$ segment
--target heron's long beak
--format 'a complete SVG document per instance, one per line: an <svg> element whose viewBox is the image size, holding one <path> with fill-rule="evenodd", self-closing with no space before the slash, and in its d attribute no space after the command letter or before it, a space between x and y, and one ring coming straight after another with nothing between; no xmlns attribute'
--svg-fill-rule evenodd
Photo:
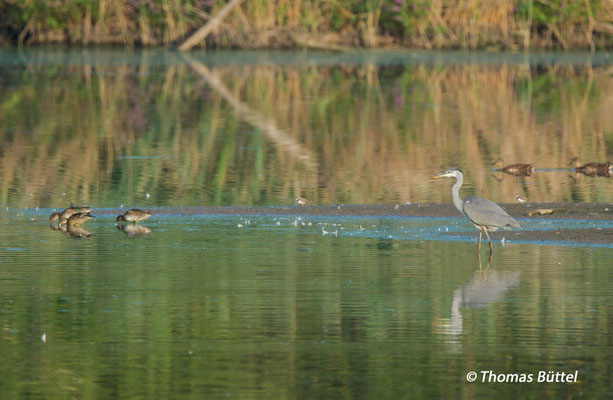
<svg viewBox="0 0 613 400"><path fill-rule="evenodd" d="M445 176L445 173L440 173L435 175L431 178L439 178Z"/></svg>

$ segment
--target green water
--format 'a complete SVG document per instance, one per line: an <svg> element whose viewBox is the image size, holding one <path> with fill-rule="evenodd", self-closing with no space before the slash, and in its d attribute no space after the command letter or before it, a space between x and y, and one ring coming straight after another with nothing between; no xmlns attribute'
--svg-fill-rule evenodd
<svg viewBox="0 0 613 400"><path fill-rule="evenodd" d="M29 213L9 212L0 245L0 350L4 360L0 367L0 398L478 398L611 397L611 327L612 248L496 243L493 263L479 265L473 241L427 240L428 232L410 240L413 233L448 226L470 230L469 224L460 220L393 218L233 217L162 215L146 221L151 234L131 237L116 229L112 217L102 216L84 226L92 235L88 239L76 238L49 229L42 211ZM465 382L467 372L489 370L499 374L520 373L537 375L539 371L578 372L578 383L485 384Z"/></svg>
<svg viewBox="0 0 613 400"><path fill-rule="evenodd" d="M0 58L0 399L110 398L367 399L575 398L602 399L613 397L612 247L561 243L518 243L511 234L494 244L494 260L488 265L485 245L480 265L473 240L457 233L475 231L464 219L180 215L180 206L294 206L295 196L302 195L312 204L390 204L450 202L449 183L433 183L431 176L453 165L465 169L463 196L478 194L502 203L514 202L517 193L533 202L610 202L613 194L610 176L591 177L564 170L573 156L592 163L613 160L613 96L612 55L605 53L510 55L463 53L370 52L338 55L298 52L196 52L187 57L171 51L1 49ZM577 383L468 383L466 377L470 371L538 375L539 371L577 373ZM79 230L64 232L48 227L48 215L73 203L91 206L96 217ZM116 229L114 215L131 207L151 208L155 214L140 229ZM535 221L524 218L519 221L526 230L591 227L611 228L610 221ZM518 178L493 172L491 164L501 156L507 164L530 161L539 172Z"/></svg>
<svg viewBox="0 0 613 400"><path fill-rule="evenodd" d="M517 54L398 52L360 52L342 55L301 52L196 52L187 56L171 51L0 49L0 208L66 207L71 202L102 207L139 206L264 205L293 204L298 194L315 204L348 203L356 204L449 202L448 185L433 184L431 176L454 165L465 170L464 193L481 195L503 203L514 202L518 194L532 202L610 202L613 196L610 177L590 177L568 171L570 158L579 157L583 163L613 161L613 79L609 71L613 62L611 53ZM494 173L492 163L500 157L507 163L532 163L537 172L526 178Z"/></svg>

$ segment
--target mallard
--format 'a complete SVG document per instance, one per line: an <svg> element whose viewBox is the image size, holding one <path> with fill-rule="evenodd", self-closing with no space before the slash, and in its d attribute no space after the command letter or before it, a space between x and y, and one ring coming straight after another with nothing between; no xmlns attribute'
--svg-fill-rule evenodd
<svg viewBox="0 0 613 400"><path fill-rule="evenodd" d="M67 224L70 228L71 227L79 225L84 223L95 217L89 212L79 212L74 214L72 214L69 219L68 217Z"/></svg>
<svg viewBox="0 0 613 400"><path fill-rule="evenodd" d="M575 166L574 167L575 172L579 172L584 174L588 176L610 176L611 174L612 165L611 162L599 163L589 163L582 165L579 157L576 157L571 160L569 165Z"/></svg>
<svg viewBox="0 0 613 400"><path fill-rule="evenodd" d="M60 219L60 213L55 212L51 214L49 218L49 223L52 224L53 224L53 222Z"/></svg>
<svg viewBox="0 0 613 400"><path fill-rule="evenodd" d="M137 223L148 218L152 215L151 211L147 210L135 209L130 209L121 215L117 216L116 220L117 224L123 221Z"/></svg>
<svg viewBox="0 0 613 400"><path fill-rule="evenodd" d="M493 165L501 171L508 174L518 176L529 176L532 174L533 170L532 164L515 164L504 166L504 161L499 158Z"/></svg>
<svg viewBox="0 0 613 400"><path fill-rule="evenodd" d="M89 207L81 207L73 205L71 205L71 206L67 208L61 213L59 217L60 221L64 219L68 220L73 214L78 213L88 213L92 211L93 210Z"/></svg>

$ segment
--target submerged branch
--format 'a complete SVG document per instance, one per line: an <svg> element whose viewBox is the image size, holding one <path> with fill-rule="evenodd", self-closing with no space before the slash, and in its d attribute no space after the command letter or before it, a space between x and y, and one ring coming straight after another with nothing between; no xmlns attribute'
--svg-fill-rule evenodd
<svg viewBox="0 0 613 400"><path fill-rule="evenodd" d="M205 65L185 54L181 55L189 65L214 89L226 99L235 110L240 117L250 124L264 132L270 140L289 153L294 157L304 163L308 168L312 169L317 166L316 156L293 138L289 136L287 132L277 127L275 122L252 109L245 103L241 101L232 94L215 73L211 72Z"/></svg>

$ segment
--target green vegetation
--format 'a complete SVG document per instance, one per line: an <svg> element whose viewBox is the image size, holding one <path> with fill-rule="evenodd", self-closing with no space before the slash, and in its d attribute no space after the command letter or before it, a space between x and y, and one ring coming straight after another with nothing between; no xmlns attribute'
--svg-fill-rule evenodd
<svg viewBox="0 0 613 400"><path fill-rule="evenodd" d="M318 204L337 203L448 202L449 185L433 185L430 176L440 168L452 165L471 166L464 195L477 194L510 203L522 192L533 201L610 201L606 178L571 181L566 174L536 173L530 186L511 178L493 185L491 163L499 156L510 162L532 162L540 168L566 167L572 157L579 156L586 162L611 160L613 144L612 118L613 80L606 67L554 64L549 66L466 64L444 66L308 65L235 65L209 67L207 79L171 52L78 51L83 60L95 60L108 53L109 63L80 64L74 59L63 66L31 56L45 52L24 50L29 62L25 68L3 67L0 71L0 121L0 207L61 207L71 201L108 207L141 202L149 192L157 205L237 205L292 204L298 192ZM131 63L119 63L123 56Z"/></svg>
<svg viewBox="0 0 613 400"><path fill-rule="evenodd" d="M486 48L509 49L548 48L609 48L613 46L613 2L598 0L569 1L565 0L465 0L454 2L415 0L250 0L244 2L228 16L205 43L210 47L266 48L343 45L354 47L379 47L402 46L425 48ZM140 45L148 46L177 45L216 14L228 2L224 0L57 0L52 2L44 0L0 0L0 30L4 42L24 44L47 43Z"/></svg>

